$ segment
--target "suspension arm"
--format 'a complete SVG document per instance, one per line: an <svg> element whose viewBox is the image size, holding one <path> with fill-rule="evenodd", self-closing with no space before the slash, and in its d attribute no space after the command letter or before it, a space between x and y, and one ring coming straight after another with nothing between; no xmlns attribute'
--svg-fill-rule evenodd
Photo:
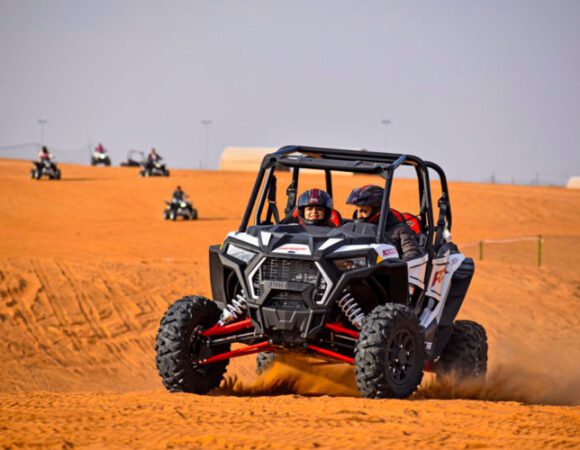
<svg viewBox="0 0 580 450"><path fill-rule="evenodd" d="M308 349L320 354L349 363L350 364L354 364L354 358L349 357L336 352L319 347L309 344L307 345Z"/></svg>
<svg viewBox="0 0 580 450"><path fill-rule="evenodd" d="M225 325L221 325L217 324L210 328L206 330L199 333L199 335L207 337L208 336L222 335L232 333L243 329L252 327L250 318L237 322Z"/></svg>
<svg viewBox="0 0 580 450"><path fill-rule="evenodd" d="M347 335L353 338L358 339L359 336L359 332L346 328L340 324L338 323L328 323L324 326L328 329L335 332Z"/></svg>
<svg viewBox="0 0 580 450"><path fill-rule="evenodd" d="M212 356L208 358L196 361L194 361L194 365L206 365L232 358L237 357L249 355L257 353L274 351L276 349L267 341L263 341L263 342L220 354Z"/></svg>

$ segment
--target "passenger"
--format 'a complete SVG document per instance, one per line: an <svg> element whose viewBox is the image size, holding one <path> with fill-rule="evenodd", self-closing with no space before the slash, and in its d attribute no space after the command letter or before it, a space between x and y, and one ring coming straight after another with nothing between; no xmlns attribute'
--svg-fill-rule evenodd
<svg viewBox="0 0 580 450"><path fill-rule="evenodd" d="M341 223L340 215L333 208L333 200L326 192L320 189L310 189L301 194L298 200L297 208L292 216L283 220L282 223L297 223L303 225L309 225L333 227L339 227Z"/></svg>
<svg viewBox="0 0 580 450"><path fill-rule="evenodd" d="M381 207L384 194L384 189L375 185L367 185L359 188L355 188L348 197L347 204L354 205L356 208L354 219L358 222L372 223L378 225L380 218ZM405 221L400 221L395 217L393 213L389 213L386 223L385 234L385 238L395 246L403 260L410 260L423 255L423 251L418 243L416 234Z"/></svg>

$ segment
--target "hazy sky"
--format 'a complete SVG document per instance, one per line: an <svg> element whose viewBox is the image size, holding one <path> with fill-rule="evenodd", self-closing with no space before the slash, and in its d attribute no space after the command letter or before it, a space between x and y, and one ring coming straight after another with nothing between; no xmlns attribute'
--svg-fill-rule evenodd
<svg viewBox="0 0 580 450"><path fill-rule="evenodd" d="M44 136L49 147L72 150L102 140L117 164L130 148L146 150L154 145L172 167L198 167L205 150L204 126L199 121L210 118L208 166L216 168L223 146L276 146L300 144L384 150L410 153L441 163L452 179L484 180L494 172L499 180L528 181L538 172L543 180L563 182L569 175L580 175L580 0L466 1L341 1L337 0L155 1L42 1L0 0L0 157L15 154L1 150L1 146L40 141L39 118L48 119ZM391 119L387 140L381 119ZM86 152L67 156L87 162Z"/></svg>

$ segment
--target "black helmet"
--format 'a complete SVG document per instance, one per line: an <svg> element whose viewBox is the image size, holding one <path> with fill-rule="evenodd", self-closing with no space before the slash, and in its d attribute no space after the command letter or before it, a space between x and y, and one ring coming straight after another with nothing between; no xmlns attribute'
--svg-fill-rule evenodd
<svg viewBox="0 0 580 450"><path fill-rule="evenodd" d="M318 189L310 189L301 194L298 200L298 204L297 205L300 219L307 225L316 225L323 226L327 223L332 211L333 203L332 198L325 191ZM305 206L318 206L324 208L324 215L323 219L315 220L309 220L305 218L304 212Z"/></svg>
<svg viewBox="0 0 580 450"><path fill-rule="evenodd" d="M384 189L382 187L375 185L366 185L361 187L353 189L348 198L346 203L357 206L368 206L372 207L372 212L368 219L359 219L368 222L374 223L378 221L384 193Z"/></svg>

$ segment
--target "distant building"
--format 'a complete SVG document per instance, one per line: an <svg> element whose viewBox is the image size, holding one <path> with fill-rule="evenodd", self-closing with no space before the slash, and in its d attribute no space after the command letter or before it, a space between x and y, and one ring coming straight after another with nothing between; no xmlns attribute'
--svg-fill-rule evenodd
<svg viewBox="0 0 580 450"><path fill-rule="evenodd" d="M574 189L580 189L580 177L576 176L578 177L571 177L568 181L566 185L567 188Z"/></svg>

